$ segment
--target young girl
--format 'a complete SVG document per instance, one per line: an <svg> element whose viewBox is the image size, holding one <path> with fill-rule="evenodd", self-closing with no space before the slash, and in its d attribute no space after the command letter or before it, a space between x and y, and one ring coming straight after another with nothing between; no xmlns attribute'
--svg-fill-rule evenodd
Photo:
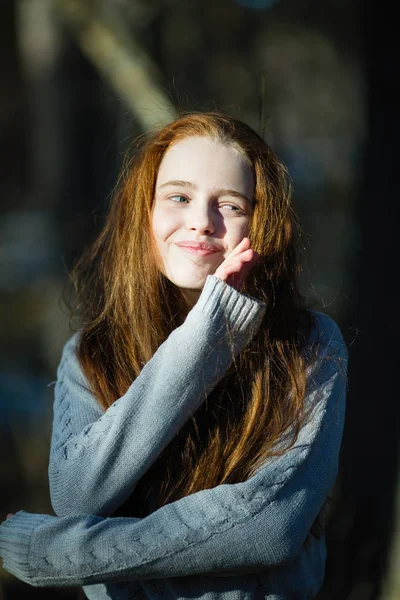
<svg viewBox="0 0 400 600"><path fill-rule="evenodd" d="M306 308L297 285L296 226L286 169L267 145L248 125L218 113L195 113L180 117L141 146L122 174L103 231L77 264L73 274L83 323L65 346L58 371L49 470L51 498L56 516L18 512L0 525L0 551L4 568L32 586L82 586L89 600L176 599L232 600L262 598L281 600L314 598L323 583L326 550L321 513L336 476L344 420L347 352L339 327L326 315Z"/></svg>

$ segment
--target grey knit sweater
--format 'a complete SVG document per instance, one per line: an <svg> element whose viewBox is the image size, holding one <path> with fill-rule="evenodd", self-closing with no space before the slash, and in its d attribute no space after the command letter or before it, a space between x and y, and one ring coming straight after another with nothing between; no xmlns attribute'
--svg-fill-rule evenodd
<svg viewBox="0 0 400 600"><path fill-rule="evenodd" d="M133 492L135 485L227 371L233 359L252 338L259 328L265 309L263 304L238 292L215 277L209 276L199 299L183 324L167 338L125 394L104 412L89 390L76 355L77 333L65 344L55 389L54 416L49 472L52 503L57 516L32 514L20 511L0 526L0 555L5 569L27 583L36 586L83 586L89 600L165 599L244 600L259 598L281 600L314 598L323 581L326 554L324 536L315 534L310 530L336 478L345 409L347 351L338 327L327 315L315 312L315 324L310 343L317 344L318 356L309 372L305 405L307 414L295 445L282 456L267 460L249 480L201 491L171 503L143 518L109 517Z"/></svg>

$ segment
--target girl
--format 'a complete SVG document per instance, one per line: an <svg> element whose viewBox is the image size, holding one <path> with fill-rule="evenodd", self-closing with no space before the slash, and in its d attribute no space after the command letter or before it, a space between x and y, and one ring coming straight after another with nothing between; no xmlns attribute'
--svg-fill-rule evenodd
<svg viewBox="0 0 400 600"><path fill-rule="evenodd" d="M167 599L194 598L231 600L262 598L278 600L314 598L323 583L326 552L321 512L336 476L344 418L347 351L339 327L326 315L306 308L297 285L296 223L286 169L267 145L248 125L218 113L196 113L182 116L152 137L137 151L121 177L104 228L93 245L84 254L73 273L83 324L65 346L58 371L49 470L51 498L56 516L18 512L0 526L0 551L5 569L34 586L81 586L90 600Z"/></svg>

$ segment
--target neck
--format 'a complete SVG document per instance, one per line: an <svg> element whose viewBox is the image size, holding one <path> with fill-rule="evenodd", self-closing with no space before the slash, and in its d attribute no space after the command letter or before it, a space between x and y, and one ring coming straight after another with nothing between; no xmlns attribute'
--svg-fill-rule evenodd
<svg viewBox="0 0 400 600"><path fill-rule="evenodd" d="M188 313L193 307L196 303L201 293L201 290L188 289L184 288L179 288L181 293L182 301L182 311L185 317L186 317Z"/></svg>
<svg viewBox="0 0 400 600"><path fill-rule="evenodd" d="M201 289L199 290L184 288L177 286L167 279L165 277L164 281L166 286L165 291L169 297L168 304L170 308L175 314L178 324L182 324L190 310L191 310L196 303L201 293Z"/></svg>

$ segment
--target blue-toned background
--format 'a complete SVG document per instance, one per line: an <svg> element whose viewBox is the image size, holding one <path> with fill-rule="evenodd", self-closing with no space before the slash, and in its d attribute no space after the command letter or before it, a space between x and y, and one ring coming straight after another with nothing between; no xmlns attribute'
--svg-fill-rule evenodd
<svg viewBox="0 0 400 600"><path fill-rule="evenodd" d="M398 105L396 23L389 0L374 4L352 0L31 0L2 0L0 8L0 76L0 472L1 476L0 517L21 508L33 512L51 512L47 479L53 387L61 349L70 333L68 314L62 302L67 273L76 258L98 231L124 155L134 137L173 118L179 110L221 109L243 120L260 132L286 163L293 178L295 203L303 231L303 287L317 305L338 321L350 349L349 398L340 474L334 493L334 512L327 532L329 553L326 581L319 600L400 600L397 499L399 415L398 354L399 327L397 301ZM78 589L38 590L19 583L0 568L0 600L19 598L83 598Z"/></svg>

